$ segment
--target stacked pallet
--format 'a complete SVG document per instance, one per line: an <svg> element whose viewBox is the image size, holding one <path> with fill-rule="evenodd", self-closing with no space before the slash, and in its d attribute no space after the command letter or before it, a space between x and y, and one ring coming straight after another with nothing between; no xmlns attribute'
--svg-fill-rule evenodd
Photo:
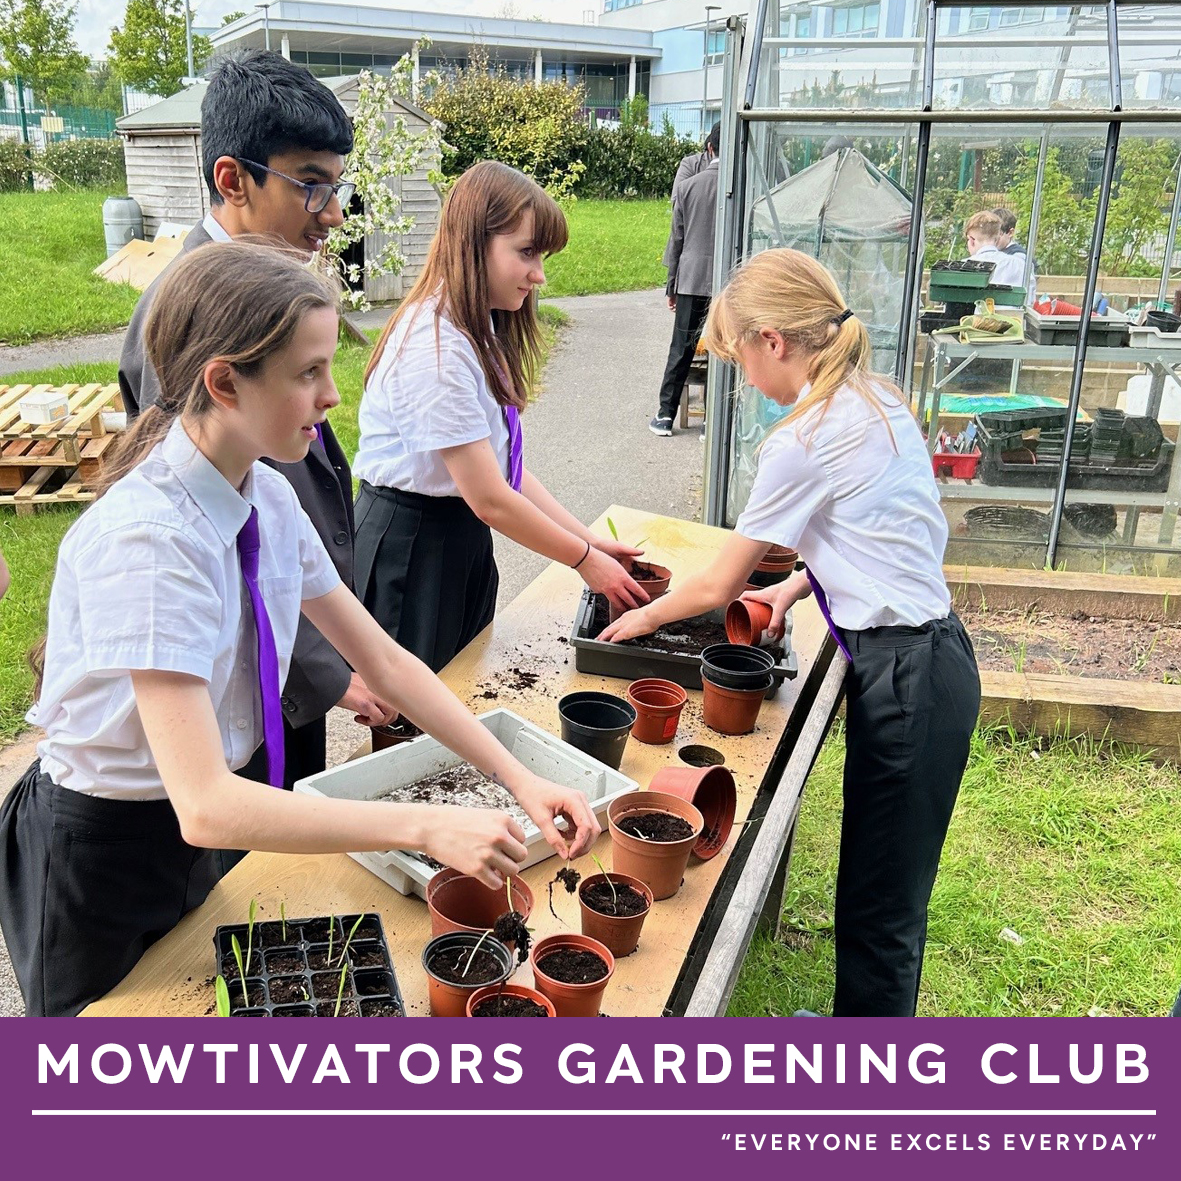
<svg viewBox="0 0 1181 1181"><path fill-rule="evenodd" d="M94 499L94 487L103 455L118 433L103 422L103 411L123 411L122 398L118 384L97 384L60 386L0 385L0 507L14 508L19 516L48 505L85 503ZM35 424L23 420L19 403L31 393L56 392L68 400L68 414L49 424Z"/></svg>

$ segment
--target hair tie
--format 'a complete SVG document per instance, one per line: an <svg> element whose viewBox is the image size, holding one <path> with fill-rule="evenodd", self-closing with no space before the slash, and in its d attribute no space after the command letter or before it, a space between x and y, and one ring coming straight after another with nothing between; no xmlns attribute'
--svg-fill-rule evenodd
<svg viewBox="0 0 1181 1181"><path fill-rule="evenodd" d="M854 316L854 312L850 309L846 308L840 315L834 318L833 323L838 327L842 325L845 321Z"/></svg>

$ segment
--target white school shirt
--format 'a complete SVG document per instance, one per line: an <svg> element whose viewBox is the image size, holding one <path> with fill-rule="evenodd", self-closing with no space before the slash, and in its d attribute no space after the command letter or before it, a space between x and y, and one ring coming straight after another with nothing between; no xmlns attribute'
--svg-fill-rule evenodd
<svg viewBox="0 0 1181 1181"><path fill-rule="evenodd" d="M812 409L794 415L768 435L760 450L758 467L749 502L735 525L736 532L750 539L795 548L825 591L834 623L854 631L882 625L918 625L948 616L951 603L941 564L949 532L926 448L913 415L894 395L880 391L894 442L879 413L846 384L834 396L822 421Z"/></svg>
<svg viewBox="0 0 1181 1181"><path fill-rule="evenodd" d="M47 731L37 748L43 769L58 786L100 797L154 801L167 797L138 715L130 671L151 669L191 674L208 684L228 766L235 771L248 761L263 737L254 620L240 565L236 538L253 505L258 511L261 540L259 582L275 638L281 686L286 678L303 599L314 599L334 589L341 580L289 482L277 472L256 462L239 493L197 448L177 419L164 440L76 521L61 544L50 600L44 685L26 720Z"/></svg>
<svg viewBox="0 0 1181 1181"><path fill-rule="evenodd" d="M353 474L373 485L440 497L460 496L438 450L488 439L507 479L510 439L503 410L493 397L472 343L444 316L435 318L436 297L409 308L388 340L376 369L366 383L359 413L360 438Z"/></svg>
<svg viewBox="0 0 1181 1181"><path fill-rule="evenodd" d="M971 261L993 262L995 266L989 281L993 284L1012 286L1020 286L1024 283L1025 255L1011 255L993 245L983 247L970 257Z"/></svg>

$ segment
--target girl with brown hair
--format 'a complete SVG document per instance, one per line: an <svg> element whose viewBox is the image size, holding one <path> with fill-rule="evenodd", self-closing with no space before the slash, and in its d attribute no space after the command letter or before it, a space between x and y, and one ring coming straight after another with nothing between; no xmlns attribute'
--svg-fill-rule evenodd
<svg viewBox="0 0 1181 1181"><path fill-rule="evenodd" d="M772 543L796 549L808 567L771 590L745 594L772 605L771 634L782 634L785 611L812 592L847 662L844 802L835 914L836 1016L911 1016L915 1011L926 933L927 907L978 712L981 688L971 643L952 607L941 564L948 531L923 438L903 397L889 382L872 374L870 338L823 265L798 251L779 249L758 254L738 271L712 305L703 338L710 352L741 366L748 381L776 404L795 408L764 440L752 492L729 540L712 565L648 606L622 616L599 637L618 641L649 633L663 624L713 609L736 598Z"/></svg>
<svg viewBox="0 0 1181 1181"><path fill-rule="evenodd" d="M485 161L465 171L448 194L423 272L381 336L367 370L359 419L360 443L353 469L362 482L356 505L356 586L359 597L392 637L438 671L493 618L498 580L492 545L492 529L543 555L577 570L587 584L624 608L647 602L647 595L626 572L641 551L591 533L552 497L525 465L519 417L533 389L540 349L535 290L545 282L544 258L565 248L568 228L560 208L531 178L500 163Z"/></svg>
<svg viewBox="0 0 1181 1181"><path fill-rule="evenodd" d="M522 830L506 814L487 810L329 800L281 791L284 751L280 694L301 611L382 697L511 792L561 856L580 854L600 831L583 795L546 782L521 766L419 660L392 642L344 585L289 483L259 459L299 463L338 396L330 371L338 333L337 294L324 280L275 248L234 242L192 252L177 262L164 279L148 319L145 339L163 394L124 436L99 498L72 526L60 547L37 699L28 719L46 730L35 761L0 808L0 920L29 1014L71 1015L115 986L149 946L203 900L219 876L214 851L224 848L302 853L416 849L498 888L525 856ZM265 745L269 786L236 776L261 742ZM571 822L567 841L553 824L559 814Z"/></svg>

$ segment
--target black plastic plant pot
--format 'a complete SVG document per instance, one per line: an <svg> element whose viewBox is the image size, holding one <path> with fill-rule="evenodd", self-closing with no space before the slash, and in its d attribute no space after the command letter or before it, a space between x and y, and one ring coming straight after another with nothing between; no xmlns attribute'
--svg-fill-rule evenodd
<svg viewBox="0 0 1181 1181"><path fill-rule="evenodd" d="M747 645L717 644L704 648L701 658L703 677L721 687L739 690L753 689L764 684L775 663L773 657L763 649Z"/></svg>
<svg viewBox="0 0 1181 1181"><path fill-rule="evenodd" d="M748 577L748 581L751 586L763 589L776 585L786 580L793 571L787 570L774 572L754 570Z"/></svg>
<svg viewBox="0 0 1181 1181"><path fill-rule="evenodd" d="M233 1017L307 1017L335 1015L338 995L341 1016L403 1016L405 1011L379 914L351 915L255 923L252 937L247 924L218 927L214 934L215 972L225 976ZM244 991L231 945L236 935L244 962L250 944L250 966ZM347 966L343 990L340 984L341 971ZM332 932L331 957L327 939Z"/></svg>
<svg viewBox="0 0 1181 1181"><path fill-rule="evenodd" d="M428 978L428 991L431 1014L438 1017L462 1017L466 1015L467 1000L476 989L490 985L498 985L509 979L516 967L514 953L500 941L486 935L469 932L450 932L431 938L422 952L422 964ZM496 963L496 972L491 979L484 974L468 981L458 969L460 963L475 955L477 951L488 954Z"/></svg>
<svg viewBox="0 0 1181 1181"><path fill-rule="evenodd" d="M631 728L637 717L636 709L626 700L609 694L595 691L583 691L569 694L560 699L558 706L561 724L561 738L566 742L613 769L619 769Z"/></svg>

